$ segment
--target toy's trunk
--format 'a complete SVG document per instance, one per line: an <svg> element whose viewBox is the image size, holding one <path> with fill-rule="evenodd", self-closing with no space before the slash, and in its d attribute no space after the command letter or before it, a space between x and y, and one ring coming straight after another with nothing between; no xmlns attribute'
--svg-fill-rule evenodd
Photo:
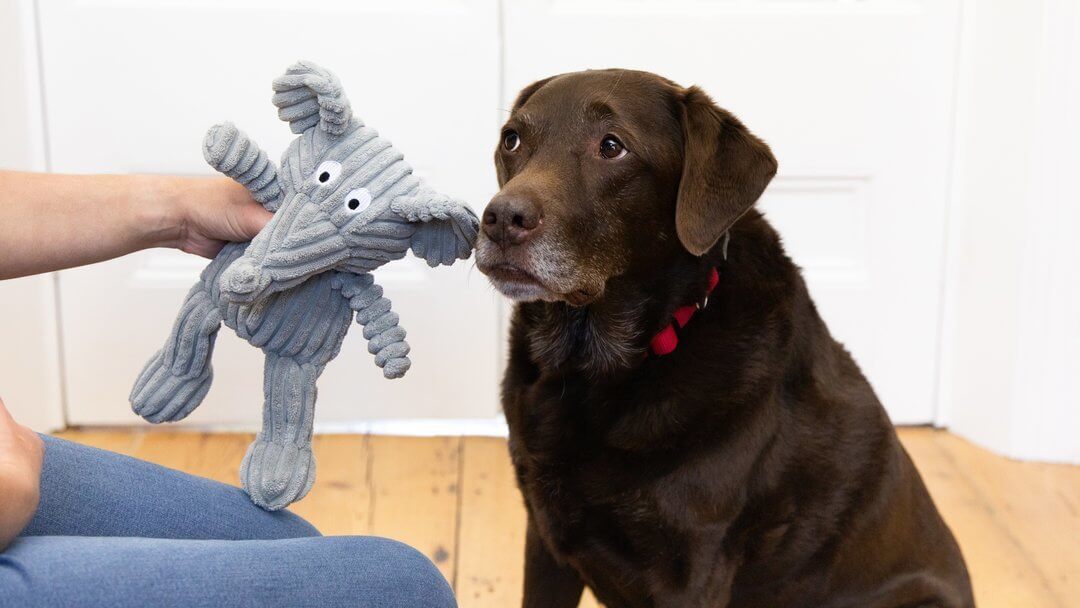
<svg viewBox="0 0 1080 608"><path fill-rule="evenodd" d="M224 298L236 302L250 302L260 297L295 286L312 276L332 269L348 258L348 249L344 239L326 213L310 202L305 194L290 194L270 221L251 243L242 257L222 273L221 287Z"/></svg>

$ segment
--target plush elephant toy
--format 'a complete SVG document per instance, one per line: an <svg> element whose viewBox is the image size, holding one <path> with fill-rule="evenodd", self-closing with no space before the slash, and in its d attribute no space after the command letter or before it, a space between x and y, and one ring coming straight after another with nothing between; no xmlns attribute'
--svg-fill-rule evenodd
<svg viewBox="0 0 1080 608"><path fill-rule="evenodd" d="M317 378L339 351L354 315L385 378L400 378L410 367L405 331L369 272L412 251L433 267L469 257L477 236L478 218L465 204L432 190L416 177L400 152L355 116L335 75L312 63L299 61L273 82L273 103L297 137L288 147L277 170L264 151L229 122L211 127L204 140L204 156L211 166L247 187L254 198L275 214L253 241L227 245L205 269L188 294L164 348L154 355L137 379L130 396L133 411L152 423L182 420L202 402L212 382L210 358L221 322L265 353L263 424L254 442L248 449L240 469L241 483L254 503L267 510L278 510L305 496L316 479L311 444Z"/></svg>

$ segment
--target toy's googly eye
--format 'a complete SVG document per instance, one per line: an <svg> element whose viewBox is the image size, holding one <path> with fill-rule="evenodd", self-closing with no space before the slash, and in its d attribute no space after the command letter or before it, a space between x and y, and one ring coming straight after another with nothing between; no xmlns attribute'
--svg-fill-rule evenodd
<svg viewBox="0 0 1080 608"><path fill-rule="evenodd" d="M317 183L324 184L335 181L340 175L342 168L341 164L335 161L324 161L319 165L314 174L314 178Z"/></svg>
<svg viewBox="0 0 1080 608"><path fill-rule="evenodd" d="M348 211L352 213L358 213L368 208L372 200L369 192L363 188L351 190L345 197L345 206Z"/></svg>

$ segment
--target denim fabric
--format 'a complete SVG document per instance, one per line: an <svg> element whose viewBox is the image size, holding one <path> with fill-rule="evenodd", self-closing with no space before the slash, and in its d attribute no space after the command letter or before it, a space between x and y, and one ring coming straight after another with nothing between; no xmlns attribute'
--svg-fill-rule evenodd
<svg viewBox="0 0 1080 608"><path fill-rule="evenodd" d="M455 607L451 589L433 564L419 552L401 543L376 537L321 537L313 526L287 511L267 512L253 505L241 490L116 454L45 436L46 448L39 510L24 532L0 557L0 607L78 606L362 606L376 608Z"/></svg>

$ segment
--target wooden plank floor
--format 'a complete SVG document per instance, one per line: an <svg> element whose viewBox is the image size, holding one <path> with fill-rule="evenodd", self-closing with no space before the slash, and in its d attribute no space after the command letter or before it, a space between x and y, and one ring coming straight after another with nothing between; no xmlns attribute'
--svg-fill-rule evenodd
<svg viewBox="0 0 1080 608"><path fill-rule="evenodd" d="M504 440L491 438L422 438L328 435L315 438L319 480L307 498L293 507L326 534L375 534L403 540L426 553L454 585L462 608L506 607L519 605L524 537L524 511L514 483ZM972 575L979 607L1076 607L1080 592L1080 467L1015 462L996 456L946 432L918 428L901 430L901 437L922 473L937 504L960 542ZM131 455L188 472L233 484L237 483L237 468L251 435L150 431L75 430L58 434L67 439ZM593 598L585 598L581 606L597 606Z"/></svg>

